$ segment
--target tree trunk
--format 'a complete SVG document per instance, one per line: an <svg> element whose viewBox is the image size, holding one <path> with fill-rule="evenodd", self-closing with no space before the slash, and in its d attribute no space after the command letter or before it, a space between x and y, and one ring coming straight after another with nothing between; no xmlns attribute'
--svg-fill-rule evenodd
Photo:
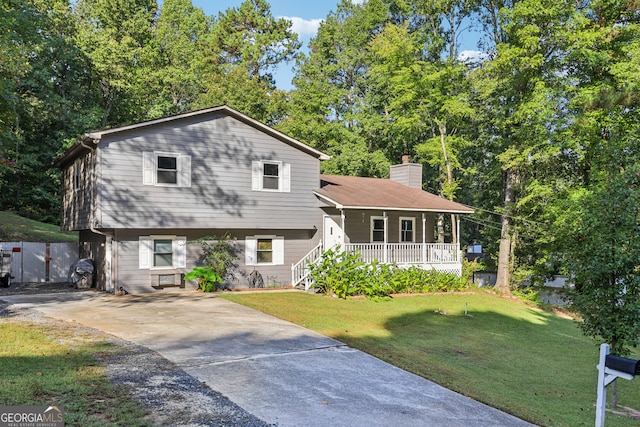
<svg viewBox="0 0 640 427"><path fill-rule="evenodd" d="M503 207L504 211L501 223L501 234L499 250L497 274L495 289L500 292L507 294L511 294L510 283L511 259L513 244L512 238L513 231L512 207L515 201L515 186L517 182L517 171L513 169L508 169L505 174L505 185L504 202Z"/></svg>

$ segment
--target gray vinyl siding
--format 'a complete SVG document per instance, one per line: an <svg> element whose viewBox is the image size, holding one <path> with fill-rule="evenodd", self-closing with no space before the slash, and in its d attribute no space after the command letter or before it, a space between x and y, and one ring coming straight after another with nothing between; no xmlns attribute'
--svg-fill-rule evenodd
<svg viewBox="0 0 640 427"><path fill-rule="evenodd" d="M62 185L62 208L61 229L64 231L79 230L89 228L89 223L91 216L91 212L93 205L92 177L93 173L93 153L88 151L85 155L78 158L72 163L68 165L61 171ZM76 169L78 168L78 186L74 185Z"/></svg>
<svg viewBox="0 0 640 427"><path fill-rule="evenodd" d="M319 160L232 117L221 115L207 115L164 123L107 136L99 143L98 200L97 220L101 228L129 229L150 228L187 228L300 229L311 230L315 227L320 228L322 219L318 201L312 192L319 184ZM143 155L145 151L160 151L191 156L191 187L167 187L143 185ZM252 162L256 160L273 160L289 163L291 170L291 192L252 191Z"/></svg>
<svg viewBox="0 0 640 427"><path fill-rule="evenodd" d="M347 237L347 241L351 243L370 243L371 237L371 217L383 217L383 211L365 210L349 210L345 212L345 233ZM422 242L422 213L418 212L391 211L387 211L388 223L388 243L399 243L400 229L400 217L415 218L414 243ZM434 241L434 214L426 213L426 231L425 238L428 243Z"/></svg>
<svg viewBox="0 0 640 427"><path fill-rule="evenodd" d="M200 263L201 245L195 241L207 236L221 236L230 232L238 249L237 268L233 270L233 278L225 284L231 288L249 288L248 276L255 268L262 276L266 287L279 287L291 285L291 265L299 260L305 255L317 244L321 233L315 232L290 230L286 231L278 230L262 230L250 229L246 230L202 229L195 230L187 229L173 229L151 230L143 230L119 230L114 241L117 267L116 290L121 287L131 293L162 292L152 287L157 274L173 274L178 275L188 272ZM139 269L139 237L143 235L179 235L187 237L187 264L185 269L158 270ZM284 237L284 265L268 265L246 266L244 250L245 238L256 234L265 235L275 235ZM193 290L198 288L194 281L185 281L185 288ZM165 288L171 290L176 288Z"/></svg>

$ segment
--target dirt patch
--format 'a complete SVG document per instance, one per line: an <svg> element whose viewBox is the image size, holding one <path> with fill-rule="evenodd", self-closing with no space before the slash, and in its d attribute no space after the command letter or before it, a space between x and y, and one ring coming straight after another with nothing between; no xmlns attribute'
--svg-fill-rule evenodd
<svg viewBox="0 0 640 427"><path fill-rule="evenodd" d="M119 339L103 332L74 323L48 318L36 310L17 308L1 300L3 295L23 293L62 292L76 292L85 291L66 284L19 284L26 285L0 289L0 322L5 323L11 322L42 325L54 328L62 328L66 330L64 344L72 348L81 344L108 342L117 347L111 351L103 351L94 355L98 361L104 365L108 376L114 384L124 386L131 396L147 408L149 412L148 419L157 426L184 426L194 427L205 426L256 427L271 426L232 402L227 398L191 376L171 362L163 358L157 353L145 347Z"/></svg>

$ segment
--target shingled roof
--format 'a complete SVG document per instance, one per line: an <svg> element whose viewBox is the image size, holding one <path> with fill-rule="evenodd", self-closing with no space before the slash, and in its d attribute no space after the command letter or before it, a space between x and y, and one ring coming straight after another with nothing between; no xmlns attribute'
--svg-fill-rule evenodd
<svg viewBox="0 0 640 427"><path fill-rule="evenodd" d="M388 179L330 175L321 175L321 187L313 192L319 197L329 204L341 209L396 210L434 212L469 214L473 213L473 209L462 204L451 201L422 190L406 186Z"/></svg>

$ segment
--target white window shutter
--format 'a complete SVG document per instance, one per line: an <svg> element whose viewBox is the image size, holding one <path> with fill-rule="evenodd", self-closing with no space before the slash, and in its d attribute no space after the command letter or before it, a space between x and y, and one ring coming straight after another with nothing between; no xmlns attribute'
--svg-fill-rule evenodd
<svg viewBox="0 0 640 427"><path fill-rule="evenodd" d="M187 155L181 155L178 157L179 165L179 170L178 185L181 187L191 187L191 156Z"/></svg>
<svg viewBox="0 0 640 427"><path fill-rule="evenodd" d="M273 258L273 265L284 265L284 236L278 236L273 238L272 242Z"/></svg>
<svg viewBox="0 0 640 427"><path fill-rule="evenodd" d="M186 268L186 260L187 244L186 237L182 236L179 236L174 239L172 243L173 257L173 268Z"/></svg>
<svg viewBox="0 0 640 427"><path fill-rule="evenodd" d="M245 265L256 265L257 261L257 240L254 236L249 236L245 238Z"/></svg>
<svg viewBox="0 0 640 427"><path fill-rule="evenodd" d="M151 267L152 247L152 240L150 236L139 236L139 269L148 269Z"/></svg>
<svg viewBox="0 0 640 427"><path fill-rule="evenodd" d="M284 163L283 166L283 183L282 188L281 186L283 192L290 192L291 190L290 182L291 178L290 167L291 165L288 163Z"/></svg>
<svg viewBox="0 0 640 427"><path fill-rule="evenodd" d="M143 152L143 185L154 185L155 161L155 157L153 152Z"/></svg>
<svg viewBox="0 0 640 427"><path fill-rule="evenodd" d="M262 188L262 163L259 161L252 161L252 190L257 191L261 190Z"/></svg>

